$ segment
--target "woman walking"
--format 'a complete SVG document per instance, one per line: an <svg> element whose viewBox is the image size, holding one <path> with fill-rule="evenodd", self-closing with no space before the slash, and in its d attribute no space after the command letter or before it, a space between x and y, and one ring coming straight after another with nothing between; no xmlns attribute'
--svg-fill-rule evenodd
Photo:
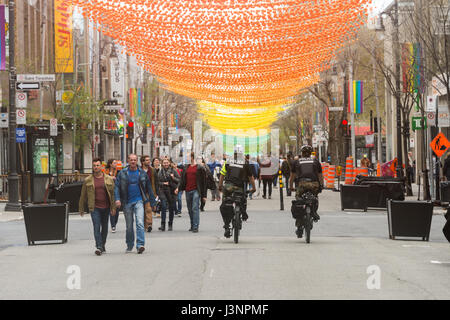
<svg viewBox="0 0 450 320"><path fill-rule="evenodd" d="M114 181L115 181L117 176L118 171L117 168L117 161L114 159L109 159L105 168L105 175L111 176ZM111 211L110 216L111 232L114 233L116 232L116 228L119 217L119 212L120 208L115 208L114 213Z"/></svg>
<svg viewBox="0 0 450 320"><path fill-rule="evenodd" d="M158 229L161 231L165 231L167 208L169 211L168 232L173 230L173 220L175 212L176 202L176 197L178 193L178 189L180 181L180 177L177 172L170 165L170 159L164 159L162 163L162 167L159 171L158 175L159 185L159 196L162 202L161 219L161 227Z"/></svg>
<svg viewBox="0 0 450 320"><path fill-rule="evenodd" d="M200 202L200 197L206 201L207 194L206 183L206 172L204 167L200 165L201 163L201 157L198 165L195 160L195 155L192 151L191 156L191 163L184 168L182 177L179 189L181 191L185 191L187 205L189 213L191 226L189 230L194 233L198 233L200 218L199 210Z"/></svg>
<svg viewBox="0 0 450 320"><path fill-rule="evenodd" d="M179 189L176 201L176 211L175 215L179 217L181 217L182 207L182 199L183 191L180 191ZM180 181L181 179L183 171L183 168L176 165L176 163L172 162L172 168L177 171L177 172L180 177Z"/></svg>

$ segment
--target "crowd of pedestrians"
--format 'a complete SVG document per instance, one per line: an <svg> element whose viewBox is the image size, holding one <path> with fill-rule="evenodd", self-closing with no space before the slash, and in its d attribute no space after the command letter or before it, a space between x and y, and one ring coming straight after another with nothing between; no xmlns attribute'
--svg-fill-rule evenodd
<svg viewBox="0 0 450 320"><path fill-rule="evenodd" d="M119 216L119 212L123 212L126 226L126 253L132 252L134 246L140 255L145 249L145 232L153 232L155 219L160 219L159 231L173 231L175 217L182 214L183 194L190 220L189 232L198 233L200 224L200 212L204 211L208 195L207 190L211 191L211 201L221 201L221 193L219 189L219 183L223 166L226 161L226 156L219 160L214 153L206 160L191 153L190 158L190 163L186 165L174 163L169 157L151 159L147 154L139 158L134 154L129 155L126 168L122 168L121 162L113 159L108 160L104 169L102 165L102 160L98 158L93 159L93 172L84 182L79 204L80 211L88 211L91 215L94 230L95 246L95 254L100 255L106 252L105 246L108 233L108 221L113 234L116 230ZM246 157L246 162L249 166L249 176L264 186L262 197L271 199L272 191L272 184L278 180L278 165L274 176L272 160L269 156L262 159ZM287 181L291 166L289 162L294 160L289 157L279 164ZM255 190L246 182L244 189L253 191L249 194L249 199L253 198Z"/></svg>

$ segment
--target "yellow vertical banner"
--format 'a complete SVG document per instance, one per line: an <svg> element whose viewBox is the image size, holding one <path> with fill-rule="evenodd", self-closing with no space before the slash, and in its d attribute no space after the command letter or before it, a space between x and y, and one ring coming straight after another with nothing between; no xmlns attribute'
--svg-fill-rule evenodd
<svg viewBox="0 0 450 320"><path fill-rule="evenodd" d="M73 53L73 30L72 26L73 8L71 0L55 0L54 5L54 15L55 23L54 21L55 35L55 73L73 73L74 68Z"/></svg>

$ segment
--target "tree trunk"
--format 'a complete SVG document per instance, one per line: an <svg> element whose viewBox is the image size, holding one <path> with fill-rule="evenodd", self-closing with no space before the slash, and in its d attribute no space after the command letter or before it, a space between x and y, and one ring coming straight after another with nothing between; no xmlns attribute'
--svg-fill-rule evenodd
<svg viewBox="0 0 450 320"><path fill-rule="evenodd" d="M409 131L409 117L410 116L405 113L403 113L403 152L404 162L406 170L406 188L407 196L413 196L411 179L408 168L410 166L408 154Z"/></svg>

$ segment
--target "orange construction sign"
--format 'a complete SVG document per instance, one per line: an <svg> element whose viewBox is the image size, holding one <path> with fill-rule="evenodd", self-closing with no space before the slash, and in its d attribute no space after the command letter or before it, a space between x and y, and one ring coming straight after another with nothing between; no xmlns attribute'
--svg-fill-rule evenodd
<svg viewBox="0 0 450 320"><path fill-rule="evenodd" d="M434 152L438 157L442 157L445 153L450 147L450 143L443 133L441 131L436 137L430 144L431 147Z"/></svg>

